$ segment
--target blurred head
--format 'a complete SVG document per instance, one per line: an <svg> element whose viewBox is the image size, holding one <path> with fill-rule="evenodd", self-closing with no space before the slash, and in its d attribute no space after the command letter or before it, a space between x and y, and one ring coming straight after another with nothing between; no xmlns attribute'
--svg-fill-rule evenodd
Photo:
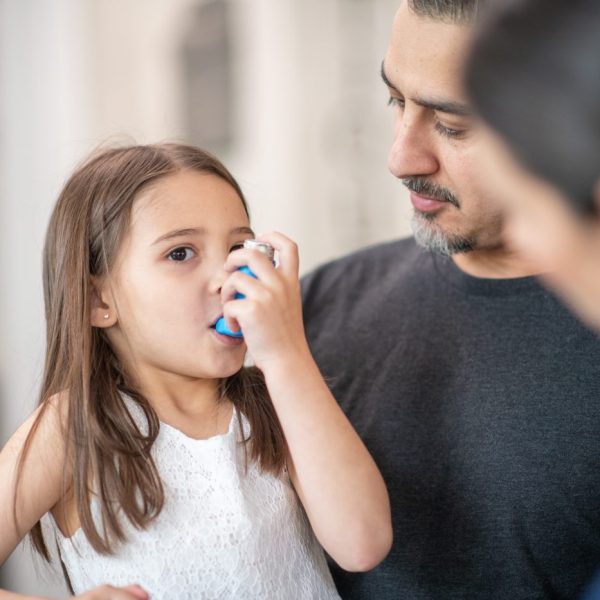
<svg viewBox="0 0 600 600"><path fill-rule="evenodd" d="M600 4L595 0L499 0L492 4L481 24L467 66L467 85L469 93L480 114L507 143L520 160L535 173L558 186L575 209L584 214L595 213L593 191L600 176L600 11Z"/></svg>
<svg viewBox="0 0 600 600"><path fill-rule="evenodd" d="M389 156L389 169L408 187L414 210L413 227L417 241L428 248L447 254L502 246L502 211L489 193L489 186L480 174L476 149L479 129L463 87L463 68L472 40L475 20L481 3L474 0L404 0L395 17L389 46L382 67L382 75L390 93L390 102L395 112L395 137Z"/></svg>
<svg viewBox="0 0 600 600"><path fill-rule="evenodd" d="M594 0L523 0L519 2L502 0L492 5L475 39L467 71L467 85L477 109L489 125L480 139L481 167L498 197L510 209L507 233L512 244L539 264L547 280L585 320L600 328L600 125L600 5Z"/></svg>

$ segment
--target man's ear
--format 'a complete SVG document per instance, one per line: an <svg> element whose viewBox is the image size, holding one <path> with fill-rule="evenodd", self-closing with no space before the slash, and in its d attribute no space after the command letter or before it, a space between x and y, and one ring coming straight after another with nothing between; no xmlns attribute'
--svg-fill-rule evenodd
<svg viewBox="0 0 600 600"><path fill-rule="evenodd" d="M91 300L91 313L90 318L92 327L105 328L114 326L117 322L117 317L114 303L106 282L96 277L92 277L91 286L92 293Z"/></svg>

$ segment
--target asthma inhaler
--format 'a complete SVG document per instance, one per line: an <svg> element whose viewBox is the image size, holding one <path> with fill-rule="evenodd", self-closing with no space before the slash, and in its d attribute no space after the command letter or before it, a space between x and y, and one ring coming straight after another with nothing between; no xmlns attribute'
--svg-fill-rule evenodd
<svg viewBox="0 0 600 600"><path fill-rule="evenodd" d="M251 239L244 241L244 248L258 251L266 255L274 265L274 248L268 243ZM220 317L215 324L216 331L221 334L236 338L242 338L244 334L240 331L231 331L227 326L224 317ZM257 278L247 265L237 269L240 271L255 278ZM246 297L239 292L235 294L235 299L242 299Z"/></svg>

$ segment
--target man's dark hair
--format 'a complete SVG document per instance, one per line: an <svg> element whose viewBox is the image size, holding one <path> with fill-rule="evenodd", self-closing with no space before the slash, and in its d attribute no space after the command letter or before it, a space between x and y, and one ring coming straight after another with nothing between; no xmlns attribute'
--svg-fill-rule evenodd
<svg viewBox="0 0 600 600"><path fill-rule="evenodd" d="M467 87L476 108L486 121L496 129L528 167L563 190L575 206L585 212L594 211L592 190L600 174L600 3L596 0L524 0L517 2L499 1L482 17L467 69Z"/></svg>
<svg viewBox="0 0 600 600"><path fill-rule="evenodd" d="M446 22L465 24L474 22L477 17L480 8L486 0L408 0L409 8L418 15Z"/></svg>

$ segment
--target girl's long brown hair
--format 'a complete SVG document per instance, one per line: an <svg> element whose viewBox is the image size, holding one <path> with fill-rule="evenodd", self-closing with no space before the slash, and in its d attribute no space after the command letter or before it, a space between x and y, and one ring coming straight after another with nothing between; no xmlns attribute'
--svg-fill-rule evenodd
<svg viewBox="0 0 600 600"><path fill-rule="evenodd" d="M70 177L61 193L51 217L45 243L43 265L47 350L39 403L41 407L24 446L17 473L17 483L33 437L54 395L61 393L66 405L64 424L66 446L63 490L73 495L82 529L93 548L101 554L111 553L114 542L126 540L119 511L137 528L145 528L160 512L164 503L164 493L160 477L150 451L159 431L159 420L149 401L137 390L118 360L102 330L91 326L90 319L93 293L92 277L109 274L129 226L132 204L141 191L159 179L186 169L214 175L229 183L236 190L247 214L248 210L241 189L227 169L213 156L197 148L180 144L161 144L108 149L93 156ZM245 440L246 456L267 472L280 473L285 463L287 451L284 436L261 374L256 368L242 368L239 372L221 382L221 395L231 400L237 413L246 415L251 428L251 439ZM148 425L147 432L141 433L122 400L125 393L143 409ZM49 560L39 521L30 532L34 548ZM102 523L93 522L91 506L92 495L96 497L101 509Z"/></svg>

